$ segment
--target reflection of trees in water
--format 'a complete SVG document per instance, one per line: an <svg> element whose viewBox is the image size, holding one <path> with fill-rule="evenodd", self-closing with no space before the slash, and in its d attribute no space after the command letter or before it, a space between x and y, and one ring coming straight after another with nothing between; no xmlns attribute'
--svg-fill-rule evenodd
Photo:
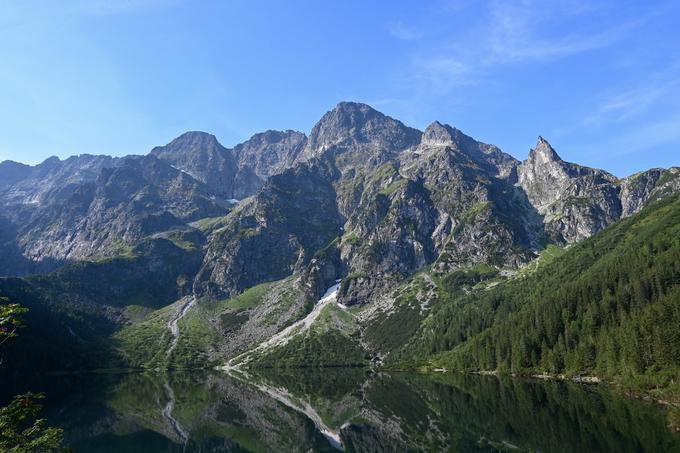
<svg viewBox="0 0 680 453"><path fill-rule="evenodd" d="M582 386L559 382L545 382L456 374L432 376L397 375L392 382L379 381L367 391L367 399L382 413L403 417L401 426L412 442L429 444L438 448L445 445L450 448L465 451L484 446L502 449L518 446L522 449L557 452L590 451L677 451L680 447L680 437L670 433L666 426L665 409L611 394L603 388ZM397 402L392 396L396 394L402 395Z"/></svg>
<svg viewBox="0 0 680 453"><path fill-rule="evenodd" d="M79 430L77 446L118 445L119 451L155 436L154 443L164 438L168 442L167 451L228 450L333 450L331 443L319 430L331 432L343 447L351 451L388 451L412 449L467 451L511 450L515 446L523 450L557 451L677 451L680 447L680 438L667 429L666 409L609 394L605 389L564 383L463 375L368 374L361 370L325 370L237 377L214 373L131 374L122 376L101 395L107 409L89 431ZM67 409L63 415L65 421L70 415ZM285 395L283 400L273 395Z"/></svg>

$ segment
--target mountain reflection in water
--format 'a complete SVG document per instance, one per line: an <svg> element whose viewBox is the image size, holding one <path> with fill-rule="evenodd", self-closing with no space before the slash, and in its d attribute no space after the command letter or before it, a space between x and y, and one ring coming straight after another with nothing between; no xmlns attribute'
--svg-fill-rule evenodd
<svg viewBox="0 0 680 453"><path fill-rule="evenodd" d="M679 416L667 408L629 399L600 387L589 387L566 383L455 374L420 375L400 373L367 373L361 370L330 369L253 375L230 375L214 372L139 373L44 377L36 381L24 380L18 385L5 386L1 397L5 402L11 394L26 390L47 392L45 414L50 423L65 428L68 444L78 452L103 452L338 451L522 451L573 452L680 451L680 436L667 426Z"/></svg>

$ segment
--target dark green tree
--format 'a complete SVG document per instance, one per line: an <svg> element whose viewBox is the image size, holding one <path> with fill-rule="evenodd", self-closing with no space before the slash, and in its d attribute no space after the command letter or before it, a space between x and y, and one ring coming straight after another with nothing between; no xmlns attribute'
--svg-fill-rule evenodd
<svg viewBox="0 0 680 453"><path fill-rule="evenodd" d="M38 417L42 407L38 401L44 398L44 394L29 393L15 396L7 406L0 408L0 451L13 453L54 452L66 452L71 451L63 446L63 430L47 426L47 420ZM10 338L15 337L18 329L24 326L22 315L29 311L18 304L10 304L6 298L0 296L0 345Z"/></svg>

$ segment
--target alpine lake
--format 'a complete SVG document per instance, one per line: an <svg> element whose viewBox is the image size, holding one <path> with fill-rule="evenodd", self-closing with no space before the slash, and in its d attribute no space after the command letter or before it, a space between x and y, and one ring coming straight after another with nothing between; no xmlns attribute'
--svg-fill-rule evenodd
<svg viewBox="0 0 680 453"><path fill-rule="evenodd" d="M24 391L45 392L43 415L50 424L64 429L67 443L75 452L236 452L337 451L394 452L419 451L490 452L680 452L680 410L626 397L603 386L452 373L422 374L370 372L359 369L317 369L257 374L211 372L143 372L75 374L26 378L2 386L2 401Z"/></svg>

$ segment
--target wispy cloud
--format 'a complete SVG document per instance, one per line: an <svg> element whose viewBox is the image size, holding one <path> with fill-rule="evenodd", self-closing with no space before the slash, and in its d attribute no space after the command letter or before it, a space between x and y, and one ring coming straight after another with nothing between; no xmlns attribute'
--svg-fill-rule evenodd
<svg viewBox="0 0 680 453"><path fill-rule="evenodd" d="M620 150L617 155L622 155L652 149L658 146L680 141L680 111L676 113L668 117L646 124L622 136L618 148Z"/></svg>
<svg viewBox="0 0 680 453"><path fill-rule="evenodd" d="M432 57L421 57L419 56L414 58L413 64L418 69L412 73L413 79L418 82L423 83L427 86L438 91L444 89L476 83L476 79L473 77L474 66L456 58L440 56Z"/></svg>
<svg viewBox="0 0 680 453"><path fill-rule="evenodd" d="M583 106L589 113L580 120L575 120L554 132L557 137L578 137L580 151L584 158L593 158L596 165L611 165L612 160L639 159L643 158L660 159L668 165L679 165L677 159L668 159L675 154L668 148L680 141L680 62L675 62L656 72L646 73L625 83L620 83L594 98L583 99ZM634 166L628 169L622 174L627 174L640 168Z"/></svg>
<svg viewBox="0 0 680 453"><path fill-rule="evenodd" d="M600 101L593 113L584 119L584 124L597 126L612 123L619 123L645 113L653 109L659 108L659 104L667 101L672 98L676 101L680 100L680 79L663 82L655 81L649 82L618 92L610 93Z"/></svg>
<svg viewBox="0 0 680 453"><path fill-rule="evenodd" d="M415 40L421 36L421 32L418 28L405 25L403 22L392 22L388 24L387 23L386 28L389 34L395 38L400 40L407 41Z"/></svg>
<svg viewBox="0 0 680 453"><path fill-rule="evenodd" d="M558 0L548 3L535 0L495 1L479 12L479 22L450 30L455 37L443 40L439 47L423 49L413 56L410 67L411 74L410 79L433 83L435 88L447 87L451 89L481 79L503 66L528 62L545 62L609 47L619 42L644 21L642 17L626 22L618 22L613 25L596 21L591 28L573 28L568 25L573 21L582 21L590 17L606 15L596 3L576 0ZM450 17L443 14L439 18L442 23L455 23L457 11ZM412 26L400 24L400 29L409 30ZM460 41L465 42L464 46L457 45Z"/></svg>
<svg viewBox="0 0 680 453"><path fill-rule="evenodd" d="M609 46L622 37L626 27L617 26L585 34L582 29L577 32L559 32L559 23L590 14L597 10L594 4L575 1L557 1L549 3L526 0L517 2L504 2L496 1L491 3L490 10L489 34L487 44L488 48L481 50L486 54L483 61L490 64L521 62L529 60L544 60L563 57Z"/></svg>
<svg viewBox="0 0 680 453"><path fill-rule="evenodd" d="M668 147L680 142L680 111L674 111L653 120L640 121L634 125L628 125L620 130L620 135L606 135L600 140L592 136L580 146L583 157L588 156L603 165L611 165L613 160L628 158L637 154L646 156L647 160L653 160L656 153L668 153ZM665 165L680 165L676 157ZM623 175L631 173L636 167L632 167L628 172L624 172ZM676 151L668 156L677 156Z"/></svg>

